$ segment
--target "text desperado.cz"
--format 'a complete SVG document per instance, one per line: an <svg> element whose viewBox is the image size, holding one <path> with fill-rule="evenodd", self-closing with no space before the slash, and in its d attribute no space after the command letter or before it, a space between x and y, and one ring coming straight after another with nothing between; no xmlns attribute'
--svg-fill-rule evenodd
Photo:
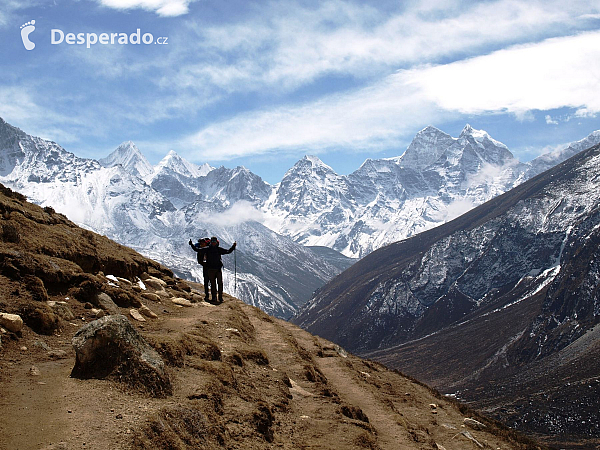
<svg viewBox="0 0 600 450"><path fill-rule="evenodd" d="M65 33L59 29L51 29L51 44L57 45L64 42L71 45L81 45L86 44L87 49L98 43L105 45L112 45L117 44L121 45L130 44L144 44L148 45L154 43L164 45L168 45L168 37L159 37L155 40L152 33L147 33L141 34L139 27L135 32L128 35L127 33L100 33L99 35L95 33Z"/></svg>

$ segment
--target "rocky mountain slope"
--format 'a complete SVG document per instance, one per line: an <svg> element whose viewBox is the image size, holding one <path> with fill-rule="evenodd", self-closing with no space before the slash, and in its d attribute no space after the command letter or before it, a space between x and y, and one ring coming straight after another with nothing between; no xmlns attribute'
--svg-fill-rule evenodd
<svg viewBox="0 0 600 450"><path fill-rule="evenodd" d="M245 301L280 317L290 317L300 305L309 299L312 293L340 270L311 251L268 229L256 220L258 212L251 207L244 207L244 203L269 196L269 186L245 168L213 169L208 166L198 167L171 153L154 169L132 142L125 143L100 162L76 157L55 143L30 136L0 119L0 180L42 206L50 206L84 227L105 235L169 266L180 276L194 280L202 280L202 271L196 260L196 255L187 244L188 240L215 235L219 236L225 245L237 240L242 244L238 246L235 263L233 257L225 257L225 288ZM227 208L238 201L242 207L227 214ZM199 196L202 191L208 200Z"/></svg>
<svg viewBox="0 0 600 450"><path fill-rule="evenodd" d="M370 254L322 288L294 321L314 333L427 381L445 392L458 395L525 430L567 440L600 439L597 417L600 383L596 352L599 345L597 327L600 317L598 250L600 241L600 146L595 146L450 222L406 240L390 245Z"/></svg>
<svg viewBox="0 0 600 450"><path fill-rule="evenodd" d="M380 247L439 225L507 190L580 149L582 145L600 140L600 133L596 133L560 152L544 156L527 164L519 163L505 146L488 135L467 125L457 139L433 127L428 127L418 133L406 151L400 157L367 161L355 172L347 176L338 175L316 157L305 157L288 171L280 183L272 186L245 168L213 168L206 164L200 167L171 152L154 168L132 142L125 142L107 157L97 161L79 158L52 142L30 136L0 120L0 181L21 192L40 205L52 207L80 225L105 235L169 266L180 276L200 281L202 277L193 252L185 244L188 239L218 234L226 244L250 235L249 247L238 246L240 270L227 258L225 278L228 290L244 300L282 318L289 318L319 287L354 261L333 253L315 253L306 247L327 247L351 257L361 257Z"/></svg>
<svg viewBox="0 0 600 450"><path fill-rule="evenodd" d="M271 448L382 449L463 448L532 449L541 447L493 421L483 417L394 371L347 354L343 349L227 295L223 304L216 306L201 301L202 287L176 278L169 269L99 235L80 228L48 207L44 208L28 203L23 196L0 185L0 408L0 449L56 449L68 448L115 449L187 449L197 448L264 449ZM140 383L140 367L132 359L112 369L106 363L131 347L131 340L119 342L119 335L112 336L110 353L102 352L103 346L95 346L103 360L90 360L91 367L103 368L91 375L83 370L82 340L109 339L110 335L84 333L111 322L123 324L133 338L160 365L164 389L156 390L157 385Z"/></svg>

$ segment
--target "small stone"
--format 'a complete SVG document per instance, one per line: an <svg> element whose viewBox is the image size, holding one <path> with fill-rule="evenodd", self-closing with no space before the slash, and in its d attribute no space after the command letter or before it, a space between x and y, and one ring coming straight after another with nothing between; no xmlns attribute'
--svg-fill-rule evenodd
<svg viewBox="0 0 600 450"><path fill-rule="evenodd" d="M148 277L148 278L144 280L145 287L146 286L156 290L160 290L164 289L167 285L168 284L164 281L160 279L153 277Z"/></svg>
<svg viewBox="0 0 600 450"><path fill-rule="evenodd" d="M117 277L117 280L121 283L128 286L132 286L132 282L126 279L121 277Z"/></svg>
<svg viewBox="0 0 600 450"><path fill-rule="evenodd" d="M145 322L146 320L140 313L138 310L134 309L130 309L130 311L129 312L132 318L140 322Z"/></svg>
<svg viewBox="0 0 600 450"><path fill-rule="evenodd" d="M192 305L192 303L188 300L181 298L174 298L170 300L174 303L174 304L187 307L191 307Z"/></svg>
<svg viewBox="0 0 600 450"><path fill-rule="evenodd" d="M143 294L142 292L142 297L149 300L156 302L160 302L161 300L161 299L157 294L148 292L144 292Z"/></svg>
<svg viewBox="0 0 600 450"><path fill-rule="evenodd" d="M138 310L141 314L147 317L152 318L158 318L158 315L145 305L142 305Z"/></svg>
<svg viewBox="0 0 600 450"><path fill-rule="evenodd" d="M5 328L9 331L16 333L22 329L23 325L23 321L21 317L16 314L0 313L0 325Z"/></svg>
<svg viewBox="0 0 600 450"><path fill-rule="evenodd" d="M23 351L27 351L29 349L25 346L23 346L19 348L21 349L19 350Z"/></svg>
<svg viewBox="0 0 600 450"><path fill-rule="evenodd" d="M52 359L64 359L68 357L68 355L66 351L62 350L58 349L60 350L52 350L48 351L48 357L50 357Z"/></svg>
<svg viewBox="0 0 600 450"><path fill-rule="evenodd" d="M432 403L430 404L429 405L431 409L435 409L439 406L438 405L434 403Z"/></svg>
<svg viewBox="0 0 600 450"><path fill-rule="evenodd" d="M469 427L476 430L481 430L487 427L486 426L486 425L472 418L464 418L464 424Z"/></svg>
<svg viewBox="0 0 600 450"><path fill-rule="evenodd" d="M39 369L35 366L31 366L29 370L29 375L32 376L41 376L41 373Z"/></svg>
<svg viewBox="0 0 600 450"><path fill-rule="evenodd" d="M156 291L156 293L159 297L164 298L170 298L173 296L170 294L164 289Z"/></svg>
<svg viewBox="0 0 600 450"><path fill-rule="evenodd" d="M84 306L85 309L93 309L93 305L89 302L86 302Z"/></svg>
<svg viewBox="0 0 600 450"><path fill-rule="evenodd" d="M119 414L116 415L116 419L123 419L123 415L119 413Z"/></svg>
<svg viewBox="0 0 600 450"><path fill-rule="evenodd" d="M96 296L96 305L107 312L111 315L116 315L120 314L120 310L109 295L103 292Z"/></svg>
<svg viewBox="0 0 600 450"><path fill-rule="evenodd" d="M37 348L40 348L46 351L50 350L50 347L43 341L38 340L34 342L33 346Z"/></svg>
<svg viewBox="0 0 600 450"><path fill-rule="evenodd" d="M90 310L92 314L95 318L100 318L105 316L106 315L105 311L104 311L100 309L94 308Z"/></svg>

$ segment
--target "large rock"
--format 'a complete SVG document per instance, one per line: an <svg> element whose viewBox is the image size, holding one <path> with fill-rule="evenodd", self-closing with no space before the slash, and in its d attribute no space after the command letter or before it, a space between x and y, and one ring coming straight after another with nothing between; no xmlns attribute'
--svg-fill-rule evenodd
<svg viewBox="0 0 600 450"><path fill-rule="evenodd" d="M71 376L78 378L106 378L127 383L136 388L146 391L155 396L164 396L172 394L172 388L169 377L165 371L164 362L156 351L137 332L124 315L109 315L89 323L80 329L73 338L72 343L76 353L76 361Z"/></svg>
<svg viewBox="0 0 600 450"><path fill-rule="evenodd" d="M20 316L16 314L0 313L0 325L9 331L14 332L18 332L22 329L23 325L23 321Z"/></svg>

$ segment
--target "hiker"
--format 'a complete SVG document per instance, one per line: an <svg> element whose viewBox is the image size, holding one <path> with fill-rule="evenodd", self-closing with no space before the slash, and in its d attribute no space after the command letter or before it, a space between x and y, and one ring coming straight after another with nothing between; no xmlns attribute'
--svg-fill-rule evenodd
<svg viewBox="0 0 600 450"><path fill-rule="evenodd" d="M204 254L200 252L210 244L210 238L199 238L197 244L193 244L192 239L189 240L189 244L194 251L198 253L197 258L199 264L203 266L203 280L205 295L205 301L208 301L209 297L209 279L207 269L205 265L204 258Z"/></svg>
<svg viewBox="0 0 600 450"><path fill-rule="evenodd" d="M223 303L223 285L222 270L223 264L221 259L221 255L231 253L236 247L236 242L227 250L219 246L219 240L215 237L211 237L210 243L207 247L200 249L199 258L205 259L204 263L211 287L212 297L212 303ZM217 285L218 287L218 301L217 298Z"/></svg>

